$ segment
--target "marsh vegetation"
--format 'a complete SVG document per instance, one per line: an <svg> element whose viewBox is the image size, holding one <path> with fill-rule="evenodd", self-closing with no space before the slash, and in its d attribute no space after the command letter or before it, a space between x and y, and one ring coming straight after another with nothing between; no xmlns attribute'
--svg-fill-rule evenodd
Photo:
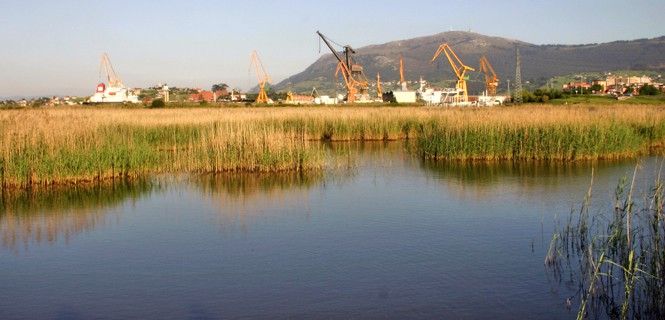
<svg viewBox="0 0 665 320"><path fill-rule="evenodd" d="M608 208L593 208L592 203L593 180L579 210L572 212L567 221L555 231L544 263L557 281L577 288L576 293L565 301L567 306L577 306L577 319L593 318L628 319L662 319L665 315L665 294L662 290L665 285L665 225L664 202L665 190L660 171L653 175L654 179L646 190L637 191L636 177L638 169L636 166L632 179L622 178L615 189L613 205Z"/></svg>
<svg viewBox="0 0 665 320"><path fill-rule="evenodd" d="M544 106L526 105L519 107L490 108L362 107L328 107L133 109L107 107L17 110L6 110L0 113L0 172L3 189L62 184L77 184L111 179L135 177L153 173L247 172L269 172L315 170L325 167L330 155L320 141L334 141L411 140L413 154L429 159L478 160L569 160L630 157L646 153L652 147L661 145L665 138L665 109L661 106Z"/></svg>

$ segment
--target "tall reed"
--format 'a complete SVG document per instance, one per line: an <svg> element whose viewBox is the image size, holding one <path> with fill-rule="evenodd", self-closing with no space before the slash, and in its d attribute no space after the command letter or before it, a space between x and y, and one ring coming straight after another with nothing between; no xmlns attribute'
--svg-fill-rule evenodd
<svg viewBox="0 0 665 320"><path fill-rule="evenodd" d="M67 183L75 184L120 177L130 177L162 172L216 172L223 171L264 172L311 170L324 167L329 153L318 141L416 140L414 152L427 159L473 159L496 160L558 159L566 160L625 157L634 156L665 141L665 109L659 106L590 106L580 107L524 106L520 107L479 109L408 107L328 107L152 109L82 108L7 110L0 111L0 179L3 189Z"/></svg>
<svg viewBox="0 0 665 320"><path fill-rule="evenodd" d="M662 289L665 285L665 257L662 246L665 241L665 216L663 212L663 198L665 190L659 172L652 186L644 196L639 198L634 196L637 167L632 180L622 179L616 188L613 208L611 212L601 212L596 215L589 215L590 203L586 199L578 215L570 217L568 224L561 230L556 230L553 239L563 239L552 244L557 248L550 248L545 259L545 265L556 275L567 274L570 282L576 284L579 289L574 297L579 295L580 299L577 318L656 319L665 318L665 296ZM562 273L562 267L566 272Z"/></svg>

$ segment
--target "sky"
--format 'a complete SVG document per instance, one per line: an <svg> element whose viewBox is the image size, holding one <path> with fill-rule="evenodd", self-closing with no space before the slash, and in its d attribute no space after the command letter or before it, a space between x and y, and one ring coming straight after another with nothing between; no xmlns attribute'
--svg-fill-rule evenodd
<svg viewBox="0 0 665 320"><path fill-rule="evenodd" d="M367 45L430 35L449 30L468 31L520 40L537 44L584 44L665 36L665 24L662 20L665 4L663 0L546 1L536 0L470 1L421 0L417 1L349 1L343 0L314 1L298 0L266 1L250 0L236 1L212 0L148 1L0 0L0 97L21 97L63 95L91 95L100 80L99 65L101 53L108 53L115 69L129 87L148 87L159 83L209 89L213 83L226 83L233 87L247 89L255 85L256 79L249 68L251 50L257 50L268 72L276 82L301 71L328 52L323 47L320 52L315 32L319 30L334 40L357 48Z"/></svg>

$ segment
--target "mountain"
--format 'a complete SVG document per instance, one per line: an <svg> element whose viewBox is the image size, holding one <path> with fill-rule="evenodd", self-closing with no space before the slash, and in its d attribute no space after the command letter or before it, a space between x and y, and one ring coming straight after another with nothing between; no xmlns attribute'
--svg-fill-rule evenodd
<svg viewBox="0 0 665 320"><path fill-rule="evenodd" d="M453 48L464 63L478 70L478 59L483 55L487 56L500 78L500 92L506 89L506 79L513 80L515 76L515 48L519 47L522 62L521 66L523 82L529 81L532 86L542 86L552 77L582 72L624 70L642 70L661 71L665 70L665 36L651 39L643 39L596 44L570 45L537 45L515 40L498 37L492 37L470 32L451 31L434 35L357 48L356 61L364 66L365 72L371 83L379 71L383 82L399 80L399 55L403 55L407 80L414 81L421 77L430 82L453 87L454 75L444 55L434 63L429 62L440 44L447 43ZM273 87L277 90L290 90L298 92L310 92L314 86L321 91L334 91L334 73L337 62L332 54L326 54L303 71L284 80ZM483 88L483 76L478 72L471 72L469 86L472 93L480 92Z"/></svg>

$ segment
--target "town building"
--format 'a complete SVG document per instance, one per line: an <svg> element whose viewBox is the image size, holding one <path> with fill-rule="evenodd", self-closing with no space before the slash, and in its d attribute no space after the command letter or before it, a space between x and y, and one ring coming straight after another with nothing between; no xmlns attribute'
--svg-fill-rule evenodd
<svg viewBox="0 0 665 320"><path fill-rule="evenodd" d="M215 93L211 91L201 90L199 90L195 93L190 94L188 101L193 102L215 102L216 100Z"/></svg>

